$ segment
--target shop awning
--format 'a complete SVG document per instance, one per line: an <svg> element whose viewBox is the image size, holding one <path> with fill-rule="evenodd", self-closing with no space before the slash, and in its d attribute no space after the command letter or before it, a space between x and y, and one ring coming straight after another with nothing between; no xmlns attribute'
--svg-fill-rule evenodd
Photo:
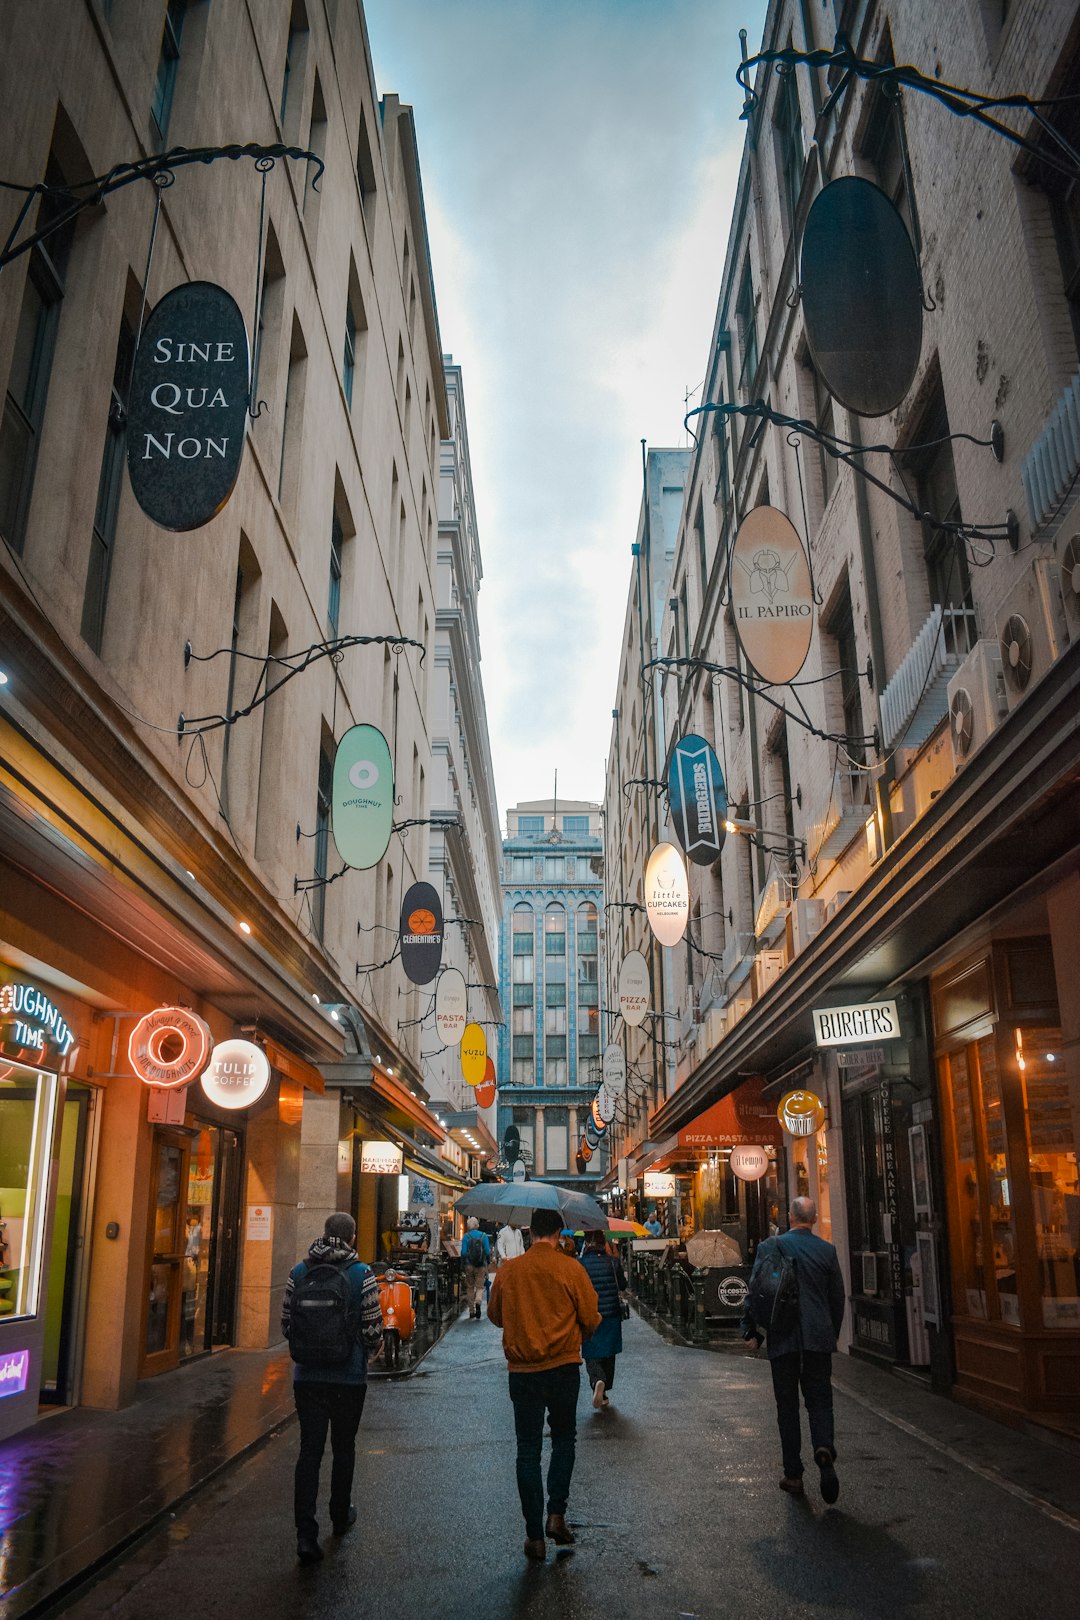
<svg viewBox="0 0 1080 1620"><path fill-rule="evenodd" d="M271 1067L290 1079L319 1094L323 1094L325 1090L323 1075L316 1067L269 1036L264 1036L261 1043Z"/></svg>
<svg viewBox="0 0 1080 1620"><path fill-rule="evenodd" d="M437 1169L431 1164L406 1155L404 1159L405 1167L414 1173L458 1191L465 1190L472 1186L473 1182L456 1171L451 1167L442 1162Z"/></svg>
<svg viewBox="0 0 1080 1620"><path fill-rule="evenodd" d="M763 1096L764 1085L761 1077L753 1077L719 1100L677 1132L678 1147L685 1149L709 1149L721 1146L747 1144L780 1146L782 1141L782 1132L775 1109Z"/></svg>

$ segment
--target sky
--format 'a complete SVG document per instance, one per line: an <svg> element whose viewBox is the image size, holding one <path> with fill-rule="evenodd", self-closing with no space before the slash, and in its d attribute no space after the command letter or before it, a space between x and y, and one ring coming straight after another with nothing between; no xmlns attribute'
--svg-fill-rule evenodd
<svg viewBox="0 0 1080 1620"><path fill-rule="evenodd" d="M479 602L483 677L500 815L520 800L550 797L556 770L560 799L601 799L641 491L641 447L684 446L685 395L697 404L707 359L745 130L735 76L742 26L752 54L760 44L766 0L364 0L378 94L395 93L414 109L443 350L461 366L484 579Z"/></svg>

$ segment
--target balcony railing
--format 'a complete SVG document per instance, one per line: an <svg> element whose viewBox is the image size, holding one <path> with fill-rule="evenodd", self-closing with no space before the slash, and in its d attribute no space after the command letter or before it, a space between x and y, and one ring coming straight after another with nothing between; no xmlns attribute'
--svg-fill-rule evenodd
<svg viewBox="0 0 1080 1620"><path fill-rule="evenodd" d="M898 745L913 748L921 747L948 713L947 684L978 637L974 610L935 605L905 657L881 695L881 718L884 748L888 750Z"/></svg>

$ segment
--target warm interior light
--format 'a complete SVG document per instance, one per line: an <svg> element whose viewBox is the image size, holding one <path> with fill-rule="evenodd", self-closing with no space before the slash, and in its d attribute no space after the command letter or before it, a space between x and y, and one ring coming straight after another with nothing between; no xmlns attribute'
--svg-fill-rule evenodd
<svg viewBox="0 0 1080 1620"><path fill-rule="evenodd" d="M250 924L243 920L238 921L238 927L240 931L249 936L252 934L252 929Z"/></svg>
<svg viewBox="0 0 1080 1620"><path fill-rule="evenodd" d="M5 670L0 670L0 686L8 685L9 678Z"/></svg>
<svg viewBox="0 0 1080 1620"><path fill-rule="evenodd" d="M186 874L192 882L196 881L194 873L188 869L185 869Z"/></svg>
<svg viewBox="0 0 1080 1620"><path fill-rule="evenodd" d="M312 997L313 1001L317 1004L321 1004L318 994L313 992Z"/></svg>
<svg viewBox="0 0 1080 1620"><path fill-rule="evenodd" d="M392 1077L394 1074L394 1069L391 1067L387 1067L387 1074Z"/></svg>
<svg viewBox="0 0 1080 1620"><path fill-rule="evenodd" d="M339 1013L335 1010L331 1010L330 1015L333 1021L340 1021Z"/></svg>
<svg viewBox="0 0 1080 1620"><path fill-rule="evenodd" d="M1056 1054L1052 1053L1045 1053L1045 1060L1048 1062L1056 1062Z"/></svg>

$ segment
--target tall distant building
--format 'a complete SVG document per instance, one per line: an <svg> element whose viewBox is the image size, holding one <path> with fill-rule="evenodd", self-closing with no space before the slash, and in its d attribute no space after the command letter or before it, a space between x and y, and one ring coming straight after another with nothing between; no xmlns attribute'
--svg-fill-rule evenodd
<svg viewBox="0 0 1080 1620"><path fill-rule="evenodd" d="M601 1029L600 1001L603 845L600 807L596 802L548 800L522 802L508 811L502 870L502 925L499 961L500 995L507 1022L500 1031L498 1132L504 1160L522 1156L532 1176L567 1184L595 1181L599 1168L595 1159L584 1177L577 1171L576 1152L600 1075Z"/></svg>

